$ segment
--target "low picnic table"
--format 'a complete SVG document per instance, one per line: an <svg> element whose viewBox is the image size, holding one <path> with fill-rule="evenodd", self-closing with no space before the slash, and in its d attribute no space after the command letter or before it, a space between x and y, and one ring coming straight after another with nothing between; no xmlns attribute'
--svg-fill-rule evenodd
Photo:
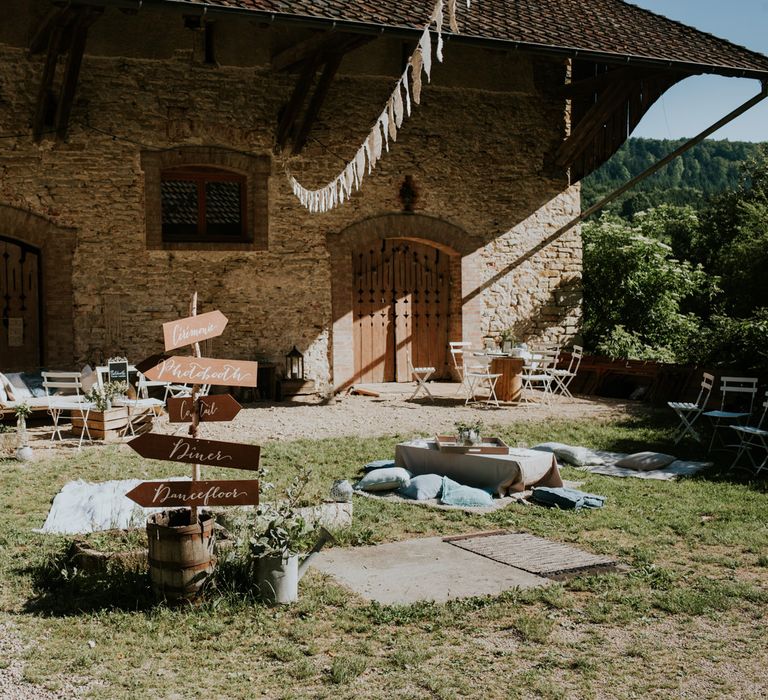
<svg viewBox="0 0 768 700"><path fill-rule="evenodd" d="M395 458L396 466L403 467L414 475L435 474L446 476L462 484L480 488L492 488L501 498L509 493L520 492L532 486L550 486L555 487L563 485L555 455L549 452L519 448L509 448L509 454L471 454L440 451L436 439L417 439L396 445Z"/></svg>

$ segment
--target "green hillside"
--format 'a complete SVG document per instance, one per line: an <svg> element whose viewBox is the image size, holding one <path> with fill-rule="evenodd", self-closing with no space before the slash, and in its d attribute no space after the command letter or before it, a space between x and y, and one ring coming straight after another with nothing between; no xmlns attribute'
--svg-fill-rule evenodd
<svg viewBox="0 0 768 700"><path fill-rule="evenodd" d="M741 163L755 156L759 145L754 143L722 140L706 140L691 149L605 208L628 219L635 213L661 204L690 205L700 210L705 205L709 195L735 188L739 181ZM610 193L684 143L687 139L669 140L630 138L607 163L582 181L582 208L586 209L604 196Z"/></svg>

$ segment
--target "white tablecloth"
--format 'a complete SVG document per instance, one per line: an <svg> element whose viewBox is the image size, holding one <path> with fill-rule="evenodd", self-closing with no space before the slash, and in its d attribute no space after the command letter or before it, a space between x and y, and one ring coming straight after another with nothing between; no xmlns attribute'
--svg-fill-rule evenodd
<svg viewBox="0 0 768 700"><path fill-rule="evenodd" d="M519 448L510 448L510 453L505 455L467 454L440 451L434 439L405 442L396 445L395 464L406 469L415 475L436 474L446 476L460 483L480 488L492 488L501 496L522 491L531 486L563 486L555 456L551 453Z"/></svg>

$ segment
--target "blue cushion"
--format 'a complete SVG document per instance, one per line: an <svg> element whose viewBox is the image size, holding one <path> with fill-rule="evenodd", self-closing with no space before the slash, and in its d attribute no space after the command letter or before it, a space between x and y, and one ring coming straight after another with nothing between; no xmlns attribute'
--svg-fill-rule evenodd
<svg viewBox="0 0 768 700"><path fill-rule="evenodd" d="M487 507L493 505L493 499L491 495L484 490L463 485L452 480L447 477L443 477L441 501L443 504L470 507Z"/></svg>
<svg viewBox="0 0 768 700"><path fill-rule="evenodd" d="M532 489L532 500L540 504L557 507L563 509L574 509L578 510L583 507L588 508L601 508L605 503L606 497L599 495L584 492L574 489L566 487L536 487Z"/></svg>
<svg viewBox="0 0 768 700"><path fill-rule="evenodd" d="M380 460L375 460L365 464L363 468L365 472L368 472L375 469L388 468L395 467L395 461L391 459L382 459Z"/></svg>
<svg viewBox="0 0 768 700"><path fill-rule="evenodd" d="M443 479L440 475L434 474L426 474L413 477L408 485L399 489L399 493L405 497L417 500L427 500L437 498L442 490Z"/></svg>
<svg viewBox="0 0 768 700"><path fill-rule="evenodd" d="M411 474L406 470L399 467L393 467L391 468L381 468L375 469L367 473L354 487L356 490L371 491L379 491L392 490L409 485Z"/></svg>

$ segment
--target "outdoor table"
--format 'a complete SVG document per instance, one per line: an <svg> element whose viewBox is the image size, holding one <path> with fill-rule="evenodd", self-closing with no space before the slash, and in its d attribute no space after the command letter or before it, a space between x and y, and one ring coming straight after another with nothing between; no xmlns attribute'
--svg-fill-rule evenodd
<svg viewBox="0 0 768 700"><path fill-rule="evenodd" d="M395 464L406 469L414 475L435 474L446 476L460 483L480 488L492 488L500 496L522 491L531 486L563 486L555 457L552 453L520 448L510 448L509 454L472 454L440 451L435 439L419 439L398 444L395 453Z"/></svg>
<svg viewBox="0 0 768 700"><path fill-rule="evenodd" d="M522 373L525 360L521 358L506 356L494 357L491 362L491 372L501 374L496 386L496 393L499 400L507 402L517 402L521 399L522 381Z"/></svg>

